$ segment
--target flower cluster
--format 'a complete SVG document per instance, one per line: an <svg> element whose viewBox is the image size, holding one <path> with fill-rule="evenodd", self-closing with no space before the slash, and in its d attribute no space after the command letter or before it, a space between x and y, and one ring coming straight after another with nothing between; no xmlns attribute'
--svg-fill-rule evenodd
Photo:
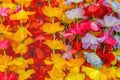
<svg viewBox="0 0 120 80"><path fill-rule="evenodd" d="M0 80L119 80L120 78L120 0L1 0L0 3L0 61Z"/></svg>

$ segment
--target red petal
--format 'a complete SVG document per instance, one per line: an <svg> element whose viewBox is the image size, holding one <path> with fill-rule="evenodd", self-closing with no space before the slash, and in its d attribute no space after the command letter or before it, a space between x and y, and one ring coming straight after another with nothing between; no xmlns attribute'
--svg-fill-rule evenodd
<svg viewBox="0 0 120 80"><path fill-rule="evenodd" d="M44 58L44 53L41 49L37 48L36 47L35 52L37 56L37 57L41 59L42 58Z"/></svg>

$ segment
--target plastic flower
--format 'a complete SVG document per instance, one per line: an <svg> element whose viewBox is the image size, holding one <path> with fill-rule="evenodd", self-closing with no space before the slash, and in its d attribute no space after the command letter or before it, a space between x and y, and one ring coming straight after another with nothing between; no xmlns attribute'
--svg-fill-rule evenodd
<svg viewBox="0 0 120 80"><path fill-rule="evenodd" d="M25 7L29 7L32 1L33 0L15 0L16 3L20 5L24 5Z"/></svg>
<svg viewBox="0 0 120 80"><path fill-rule="evenodd" d="M45 64L50 65L54 64L53 65L53 67L54 67L60 71L58 72L60 72L65 69L66 60L63 58L62 58L60 54L52 54L51 58L50 59L48 58L44 60Z"/></svg>
<svg viewBox="0 0 120 80"><path fill-rule="evenodd" d="M0 49L6 49L10 44L11 43L7 40L0 40Z"/></svg>
<svg viewBox="0 0 120 80"><path fill-rule="evenodd" d="M116 67L109 67L103 66L101 70L107 77L107 80L110 79L117 80L117 78L120 78L120 68Z"/></svg>
<svg viewBox="0 0 120 80"><path fill-rule="evenodd" d="M2 7L7 8L5 9L9 8L9 13L15 12L13 11L16 9L16 5L11 2L7 2L9 3L2 3Z"/></svg>
<svg viewBox="0 0 120 80"><path fill-rule="evenodd" d="M114 30L116 32L120 32L120 24L115 23L117 24L110 29Z"/></svg>
<svg viewBox="0 0 120 80"><path fill-rule="evenodd" d="M120 48L120 36L118 35L116 35L114 36L118 43L119 44L117 44L113 47L116 49Z"/></svg>
<svg viewBox="0 0 120 80"><path fill-rule="evenodd" d="M42 28L42 31L48 33L53 34L57 32L65 30L64 29L64 27L59 24L61 23L57 22L54 24L50 23L46 23L42 26L41 30Z"/></svg>
<svg viewBox="0 0 120 80"><path fill-rule="evenodd" d="M26 71L25 70L21 70L19 73L18 80L24 80L29 79L32 74L36 72L32 69L30 69Z"/></svg>
<svg viewBox="0 0 120 80"><path fill-rule="evenodd" d="M11 14L10 17L11 20L19 20L24 21L28 20L29 17L27 16L35 14L35 12L33 12L21 10L20 12L19 10L19 12L15 14Z"/></svg>
<svg viewBox="0 0 120 80"><path fill-rule="evenodd" d="M5 72L9 67L13 65L14 64L11 64L12 59L13 61L12 57L11 57L7 55L3 56L5 55L0 55L0 60L1 58L0 63L0 71Z"/></svg>
<svg viewBox="0 0 120 80"><path fill-rule="evenodd" d="M17 57L19 58L14 58L14 60L10 62L10 64L14 64L14 67L17 67L13 70L18 73L21 71L19 70L22 70L29 67L29 65L33 64L34 62L35 61L31 58L25 59L21 57Z"/></svg>
<svg viewBox="0 0 120 80"><path fill-rule="evenodd" d="M85 59L84 58L80 58L76 59L71 58L67 63L67 66L69 66L68 69L70 66L71 69L74 67L80 68L82 65L83 63L84 65ZM72 67L72 68L71 68L71 67Z"/></svg>
<svg viewBox="0 0 120 80"><path fill-rule="evenodd" d="M63 45L62 41L58 40L47 40L43 43L45 44L50 48L53 50L53 49L56 50L57 49L62 50L66 50L66 48L64 44Z"/></svg>
<svg viewBox="0 0 120 80"><path fill-rule="evenodd" d="M109 34L105 33L104 32L104 36L105 38L104 43L108 44L112 46L114 46L118 44L118 41L111 37Z"/></svg>
<svg viewBox="0 0 120 80"><path fill-rule="evenodd" d="M105 27L111 27L116 25L119 24L120 21L115 17L111 16L106 16L108 15L104 16Z"/></svg>
<svg viewBox="0 0 120 80"><path fill-rule="evenodd" d="M11 10L8 8L0 8L0 16L8 16L8 12Z"/></svg>
<svg viewBox="0 0 120 80"><path fill-rule="evenodd" d="M89 33L87 33L85 37L82 38L82 45L83 43L82 47L85 49L87 49L89 47L94 50L98 48L99 44L100 43L104 41L106 39L104 37L98 38Z"/></svg>
<svg viewBox="0 0 120 80"><path fill-rule="evenodd" d="M109 0L105 0L103 3L105 6L110 7L114 10L112 11L119 12L120 12L120 5L118 1L118 0L111 1Z"/></svg>
<svg viewBox="0 0 120 80"><path fill-rule="evenodd" d="M28 28L26 28L22 26L23 27L21 27L17 30L18 31L14 33L12 37L12 40L17 41L22 41L27 38L28 35L31 36L33 35L26 29ZM18 37L19 37L19 38L18 39Z"/></svg>
<svg viewBox="0 0 120 80"><path fill-rule="evenodd" d="M0 38L4 38L5 40L5 38L10 39L12 35L12 31L11 33L9 29L11 28L8 26L0 25Z"/></svg>
<svg viewBox="0 0 120 80"><path fill-rule="evenodd" d="M83 8L74 8L76 9L72 9L65 12L66 16L70 19L72 20L78 18L83 18L83 19L87 17L84 16L85 12Z"/></svg>
<svg viewBox="0 0 120 80"><path fill-rule="evenodd" d="M90 79L95 80L107 80L107 79L106 75L99 70L92 68L83 66L82 69L82 71L86 73L86 75L90 77Z"/></svg>
<svg viewBox="0 0 120 80"><path fill-rule="evenodd" d="M77 3L84 1L82 0L66 0L65 4L66 3L67 4L71 4L72 2Z"/></svg>
<svg viewBox="0 0 120 80"><path fill-rule="evenodd" d="M49 6L49 7L46 6L42 8L42 10L43 14L49 17L59 17L57 18L61 17L62 13L62 10L56 7L53 7Z"/></svg>
<svg viewBox="0 0 120 80"><path fill-rule="evenodd" d="M25 39L24 41L20 42L16 42L12 43L13 52L14 50L16 54L22 54L22 55L26 53L28 50L28 45L29 45L34 41L30 38Z"/></svg>
<svg viewBox="0 0 120 80"><path fill-rule="evenodd" d="M71 70L71 72L66 76L65 80L75 80L73 79L78 80L84 80L85 78L85 74L79 73L79 69L75 67Z"/></svg>
<svg viewBox="0 0 120 80"><path fill-rule="evenodd" d="M58 70L57 68L53 67L51 71L48 71L48 73L50 77L50 79L48 79L48 80L64 80L65 74L63 71L62 72ZM47 79L46 80L47 80Z"/></svg>
<svg viewBox="0 0 120 80"><path fill-rule="evenodd" d="M92 66L97 67L102 67L103 62L102 61L99 57L99 56L92 52L90 53L84 52L84 55L88 63L90 63Z"/></svg>
<svg viewBox="0 0 120 80"><path fill-rule="evenodd" d="M4 80L6 79L9 80L12 79L12 80L18 80L18 75L15 73L14 72L7 72L7 75L6 75L6 72L0 72L0 78L1 80ZM6 76L6 77L5 77Z"/></svg>
<svg viewBox="0 0 120 80"><path fill-rule="evenodd" d="M96 52L99 57L100 57L102 61L105 66L111 66L113 62L115 59L115 55L112 53L106 51L104 52L101 50L99 50Z"/></svg>
<svg viewBox="0 0 120 80"><path fill-rule="evenodd" d="M76 23L71 24L71 26L67 31L66 29L65 37L69 37L73 35L79 35L80 34L84 35L88 32L86 31L98 31L99 29L99 28L96 23L88 21L85 22L79 23L78 22L78 26ZM76 26L77 26L77 27L76 28ZM84 27L85 26L87 27Z"/></svg>

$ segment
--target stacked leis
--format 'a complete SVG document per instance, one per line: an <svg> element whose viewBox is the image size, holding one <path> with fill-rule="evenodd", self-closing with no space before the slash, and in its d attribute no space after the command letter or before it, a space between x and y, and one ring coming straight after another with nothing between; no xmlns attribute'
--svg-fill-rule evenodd
<svg viewBox="0 0 120 80"><path fill-rule="evenodd" d="M1 0L0 3L0 61L0 80L119 80L120 78L120 20L120 0Z"/></svg>

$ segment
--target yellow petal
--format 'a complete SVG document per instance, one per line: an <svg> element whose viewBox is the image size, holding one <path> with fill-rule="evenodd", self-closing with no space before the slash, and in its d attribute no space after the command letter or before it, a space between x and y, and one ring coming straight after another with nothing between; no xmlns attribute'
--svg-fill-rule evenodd
<svg viewBox="0 0 120 80"><path fill-rule="evenodd" d="M31 69L29 70L28 70L19 75L18 80L25 80L29 78L31 74L32 76L32 74L36 72L32 69Z"/></svg>

